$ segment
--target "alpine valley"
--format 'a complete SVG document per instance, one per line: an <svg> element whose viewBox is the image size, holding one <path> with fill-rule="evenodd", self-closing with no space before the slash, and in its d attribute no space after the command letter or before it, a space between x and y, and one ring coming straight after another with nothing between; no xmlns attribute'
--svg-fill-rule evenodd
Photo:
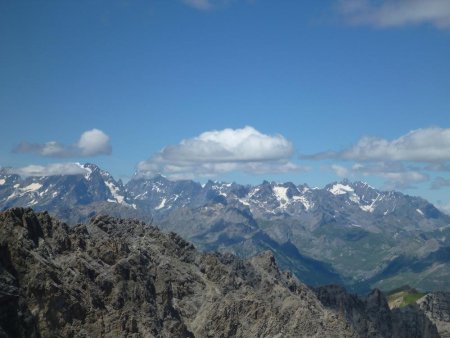
<svg viewBox="0 0 450 338"><path fill-rule="evenodd" d="M450 216L442 213L426 200L393 191L380 191L362 182L343 181L331 183L322 188L313 188L304 184L265 182L256 186L208 181L205 185L189 180L172 181L160 176L145 178L136 176L125 184L116 180L107 172L92 164L79 164L82 174L61 176L21 177L4 168L0 172L0 211L15 207L30 207L37 211L47 211L73 227L98 215L107 214L114 217L138 219L154 225L166 232L174 231L202 251L231 252L242 258L249 258L267 250L272 251L279 266L292 272L303 282L312 286L328 284L341 284L353 292L364 293L373 288L388 290L407 284L421 291L450 291Z"/></svg>

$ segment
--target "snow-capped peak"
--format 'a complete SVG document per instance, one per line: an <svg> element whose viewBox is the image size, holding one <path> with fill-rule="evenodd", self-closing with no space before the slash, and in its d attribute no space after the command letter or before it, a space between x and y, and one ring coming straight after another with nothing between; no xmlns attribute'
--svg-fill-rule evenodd
<svg viewBox="0 0 450 338"><path fill-rule="evenodd" d="M337 183L332 186L332 187L327 190L334 195L340 195L354 192L354 190L351 186L342 184L341 183Z"/></svg>
<svg viewBox="0 0 450 338"><path fill-rule="evenodd" d="M288 188L287 187L279 186L274 186L273 189L273 191L277 200L281 203L279 204L286 204L289 200L287 193Z"/></svg>

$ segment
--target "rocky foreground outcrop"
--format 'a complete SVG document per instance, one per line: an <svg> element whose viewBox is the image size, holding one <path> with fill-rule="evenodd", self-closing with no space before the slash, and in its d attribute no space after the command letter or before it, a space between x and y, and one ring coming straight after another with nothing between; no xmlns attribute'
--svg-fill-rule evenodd
<svg viewBox="0 0 450 338"><path fill-rule="evenodd" d="M199 252L190 244L174 233L165 234L154 227L136 220L125 220L104 216L95 217L89 223L70 228L45 213L35 213L30 209L14 208L0 214L0 337L356 337L360 336L381 337L393 337L395 316L384 307L386 300L377 292L373 302L364 303L365 322L370 329L362 331L352 318L324 301L324 297L316 294L289 273L280 273L271 252L265 252L249 260L241 260L232 255Z"/></svg>
<svg viewBox="0 0 450 338"><path fill-rule="evenodd" d="M358 334L359 337L384 337L407 338L415 338L424 337L431 338L440 337L437 330L436 326L416 304L390 310L386 297L377 289L373 290L365 299L361 299L355 295L347 293L344 288L334 285L320 287L315 289L317 296L324 306L328 308L336 311L345 317Z"/></svg>
<svg viewBox="0 0 450 338"><path fill-rule="evenodd" d="M450 338L450 292L432 292L423 297L417 301L419 307L436 326L441 337L444 338Z"/></svg>

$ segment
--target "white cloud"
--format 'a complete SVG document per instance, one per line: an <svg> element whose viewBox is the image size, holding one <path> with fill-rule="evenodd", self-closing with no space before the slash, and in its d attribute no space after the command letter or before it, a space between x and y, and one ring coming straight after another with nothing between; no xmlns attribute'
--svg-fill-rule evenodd
<svg viewBox="0 0 450 338"><path fill-rule="evenodd" d="M450 129L439 128L427 128L414 130L398 138L391 141L382 138L370 137L365 137L359 140L355 145L348 149L338 152L326 152L304 157L306 158L318 160L330 158L336 158L348 160L363 161L410 161L430 163L442 163L450 160Z"/></svg>
<svg viewBox="0 0 450 338"><path fill-rule="evenodd" d="M341 156L346 159L357 160L378 160L401 161L434 162L450 161L450 129L436 128L425 128L412 131L405 135L391 141L385 139L370 137L363 138L353 147L341 153Z"/></svg>
<svg viewBox="0 0 450 338"><path fill-rule="evenodd" d="M450 215L450 202L446 204L439 204L435 206L442 212L448 215Z"/></svg>
<svg viewBox="0 0 450 338"><path fill-rule="evenodd" d="M339 9L342 15L352 24L369 25L379 27L390 27L419 24L426 23L430 23L439 28L450 28L450 1L446 0L340 0Z"/></svg>
<svg viewBox="0 0 450 338"><path fill-rule="evenodd" d="M370 162L368 163L355 163L349 167L347 167L335 164L331 165L330 169L334 171L339 176L343 177L374 176L383 178L385 182L384 187L391 189L401 189L412 188L414 184L425 182L429 180L429 176L421 171L421 168L413 168L405 167L402 163L396 162Z"/></svg>
<svg viewBox="0 0 450 338"><path fill-rule="evenodd" d="M72 145L64 145L56 141L50 141L43 144L32 144L25 142L21 143L13 149L14 152L21 153L32 153L47 157L57 157L61 158L68 157L88 157L100 155L110 155L112 150L109 140L111 139L104 132L98 129L92 129L82 133L78 142Z"/></svg>
<svg viewBox="0 0 450 338"><path fill-rule="evenodd" d="M335 173L338 176L342 177L346 177L349 175L350 171L345 167L340 165L334 164L333 165L332 163L331 168Z"/></svg>
<svg viewBox="0 0 450 338"><path fill-rule="evenodd" d="M102 154L111 154L111 146L109 142L109 136L102 131L97 129L93 129L82 133L82 134L77 144L77 148L79 149L82 156L94 156Z"/></svg>
<svg viewBox="0 0 450 338"><path fill-rule="evenodd" d="M182 140L179 144L168 146L152 156L149 160L140 162L138 166L138 175L152 176L158 173L162 173L172 178L190 178L202 176L213 176L234 171L240 171L250 173L273 173L305 170L304 168L288 161L294 150L291 142L281 135L272 136L263 134L252 127L248 126L240 129L230 129L207 131L193 138Z"/></svg>
<svg viewBox="0 0 450 338"><path fill-rule="evenodd" d="M76 163L53 163L46 165L29 165L24 167L14 168L9 168L7 171L12 174L17 174L23 176L46 176L63 175L67 175L86 174L88 170Z"/></svg>
<svg viewBox="0 0 450 338"><path fill-rule="evenodd" d="M429 179L428 175L417 171L407 171L405 172L392 172L380 173L380 177L381 176L387 179L385 185L390 188L396 189L400 189L413 188L413 184L420 183L430 180Z"/></svg>

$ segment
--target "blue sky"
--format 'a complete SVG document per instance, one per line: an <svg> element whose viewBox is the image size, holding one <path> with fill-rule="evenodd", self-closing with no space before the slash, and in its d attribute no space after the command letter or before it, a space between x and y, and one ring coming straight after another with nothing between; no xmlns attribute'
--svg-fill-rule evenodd
<svg viewBox="0 0 450 338"><path fill-rule="evenodd" d="M148 176L160 171L172 178L191 177L201 181L209 178L257 184L263 180L290 181L318 186L347 177L352 180L362 179L379 188L398 189L409 194L422 196L439 205L450 205L450 4L447 0L319 1L228 0L66 1L0 1L0 164L26 174L33 164L44 174L50 164L60 164L63 171L71 162L94 162L118 178L129 179L135 171Z"/></svg>

